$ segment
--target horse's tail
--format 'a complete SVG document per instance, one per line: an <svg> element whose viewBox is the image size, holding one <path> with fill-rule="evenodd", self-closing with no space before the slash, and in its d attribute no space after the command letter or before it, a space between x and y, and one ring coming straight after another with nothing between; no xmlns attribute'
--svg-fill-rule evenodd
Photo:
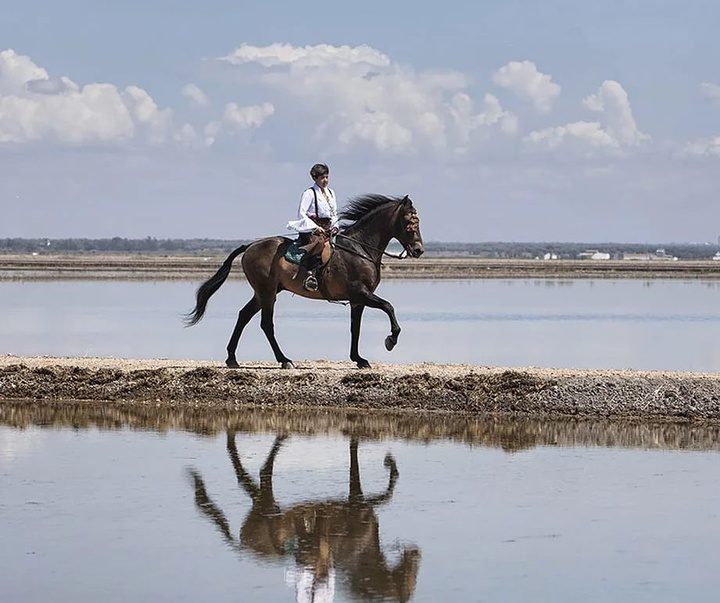
<svg viewBox="0 0 720 603"><path fill-rule="evenodd" d="M198 288L196 294L196 304L194 309L186 315L184 321L187 326L192 326L198 323L204 315L209 298L220 288L227 278L230 272L234 259L239 255L246 251L250 245L242 245L230 253L218 271Z"/></svg>

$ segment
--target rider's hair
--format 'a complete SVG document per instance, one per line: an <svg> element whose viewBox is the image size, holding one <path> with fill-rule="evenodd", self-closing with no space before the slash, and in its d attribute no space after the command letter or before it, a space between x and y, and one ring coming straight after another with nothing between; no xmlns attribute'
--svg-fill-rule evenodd
<svg viewBox="0 0 720 603"><path fill-rule="evenodd" d="M324 164L319 163L314 165L313 165L310 171L310 174L313 180L330 173L329 172L329 167Z"/></svg>

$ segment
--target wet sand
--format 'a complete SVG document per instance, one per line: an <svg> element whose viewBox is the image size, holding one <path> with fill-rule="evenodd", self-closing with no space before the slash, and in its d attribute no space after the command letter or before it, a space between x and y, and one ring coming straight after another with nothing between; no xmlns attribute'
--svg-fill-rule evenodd
<svg viewBox="0 0 720 603"><path fill-rule="evenodd" d="M378 364L367 370L357 370L351 362L299 361L295 369L281 370L276 363L246 363L233 371L217 363L160 359L24 357L0 356L0 406L14 400L53 405L101 404L106 407L183 409L215 412L248 409L286 410L329 409L366 412L425 413L483 416L499 415L532 418L576 418L698 422L720 422L720 374L629 371L512 368L433 364L406 365Z"/></svg>

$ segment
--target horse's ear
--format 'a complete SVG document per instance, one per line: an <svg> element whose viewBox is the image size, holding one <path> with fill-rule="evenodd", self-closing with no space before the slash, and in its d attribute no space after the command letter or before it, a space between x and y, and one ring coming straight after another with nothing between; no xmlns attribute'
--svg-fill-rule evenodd
<svg viewBox="0 0 720 603"><path fill-rule="evenodd" d="M402 201L403 205L412 205L412 202L409 196L409 195L406 194L403 198Z"/></svg>

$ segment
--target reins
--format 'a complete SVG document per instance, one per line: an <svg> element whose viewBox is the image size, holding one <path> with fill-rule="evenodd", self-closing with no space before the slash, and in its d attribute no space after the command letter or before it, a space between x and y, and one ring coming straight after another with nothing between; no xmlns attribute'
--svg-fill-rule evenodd
<svg viewBox="0 0 720 603"><path fill-rule="evenodd" d="M398 254L393 254L379 248L370 245L364 242L349 236L339 233L335 234L336 239L338 238L350 240L364 248L380 252L383 255L397 259L404 259L408 253L405 248ZM351 253L368 261L375 262L376 260L355 250L333 243L334 247Z"/></svg>
<svg viewBox="0 0 720 603"><path fill-rule="evenodd" d="M342 234L338 233L335 236L353 241L367 250L368 249L380 252L382 257L382 255L397 259L404 259L408 254L407 248L403 245L402 251L398 254L394 254L387 251L370 245L364 242ZM375 263L375 260L354 250L349 249L345 247L338 246L334 244L335 247L347 251L371 262ZM393 211L393 215L399 211L402 205L398 205L398 207ZM382 265L381 258L378 264ZM333 244L332 239L331 240L331 244Z"/></svg>

